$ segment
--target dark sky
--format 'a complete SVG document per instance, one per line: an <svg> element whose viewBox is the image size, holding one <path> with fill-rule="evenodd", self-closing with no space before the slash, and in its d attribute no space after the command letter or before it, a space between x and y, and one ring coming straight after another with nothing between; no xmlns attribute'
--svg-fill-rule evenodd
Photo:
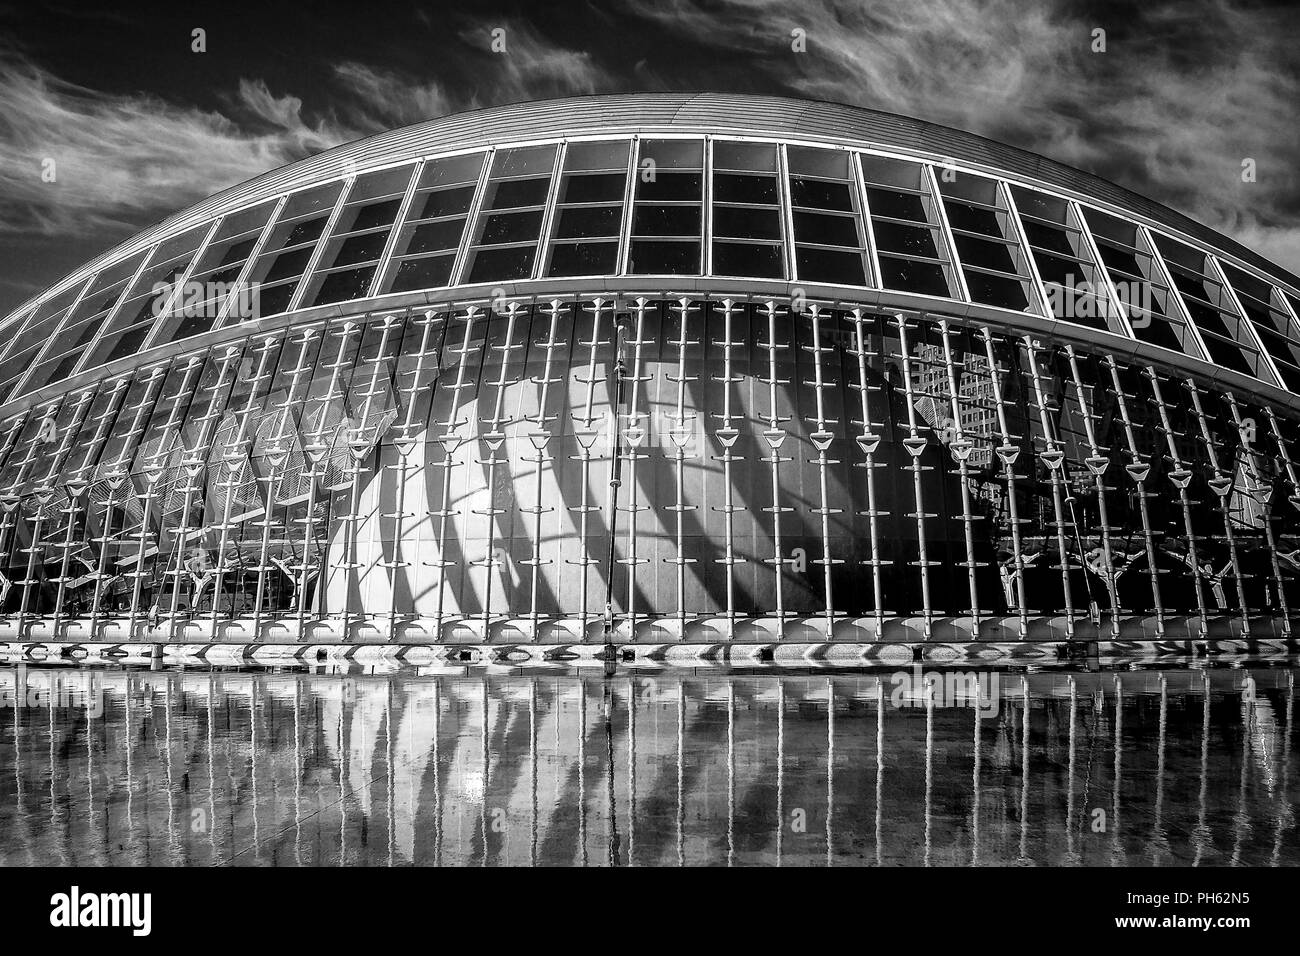
<svg viewBox="0 0 1300 956"><path fill-rule="evenodd" d="M0 315L113 244L215 191L341 142L466 108L578 93L648 90L710 90L788 94L885 109L967 129L1093 171L1225 231L1295 272L1300 265L1300 8L1241 0L1156 0L1138 5L950 0L751 0L586 3L492 2L240 5L132 2L127 12L0 0ZM492 30L505 29L507 54L490 52ZM207 53L191 51L193 29L205 29ZM1255 160L1256 182L1242 182L1242 161ZM806 53L791 50L796 28L806 35ZM1105 31L1105 53L1092 50L1097 29ZM42 170L52 158L57 181L43 182Z"/></svg>

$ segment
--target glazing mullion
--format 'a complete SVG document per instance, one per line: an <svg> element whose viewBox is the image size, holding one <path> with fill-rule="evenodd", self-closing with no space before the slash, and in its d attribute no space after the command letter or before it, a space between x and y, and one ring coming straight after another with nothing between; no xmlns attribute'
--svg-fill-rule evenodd
<svg viewBox="0 0 1300 956"><path fill-rule="evenodd" d="M885 422L875 422L871 419L869 394L879 390L879 386L870 385L868 378L868 359L877 357L878 353L868 350L863 307L855 307L847 314L851 317L854 330L854 348L849 352L856 360L859 381L854 386L859 394L861 420L857 423L863 431L855 438L865 457L865 461L854 466L866 468L867 500L868 509L857 513L868 518L871 558L864 562L872 568L873 607L878 636L883 626L884 606L881 567L890 562L880 559L879 517L888 517L888 512L878 511L875 469L886 467L886 463L874 461L881 437L875 428L884 426Z"/></svg>
<svg viewBox="0 0 1300 956"><path fill-rule="evenodd" d="M1152 387L1152 402L1158 411L1161 429L1164 433L1172 467L1167 476L1177 489L1182 513L1188 553L1187 559L1194 585L1195 595L1203 634L1208 632L1208 615L1203 592L1203 576L1196 546L1197 537L1192 519L1191 503L1187 489L1193 475L1183 462L1178 450L1175 434L1169 416L1169 407L1164 400L1160 384L1159 370L1152 366L1144 366L1143 373Z"/></svg>
<svg viewBox="0 0 1300 956"><path fill-rule="evenodd" d="M128 295L134 288L141 276L152 263L153 258L162 246L161 242L151 245L147 254L143 256L135 271L123 286L112 308L104 315L89 343L84 346L84 350L69 375L75 375L86 368L100 341L115 321L118 315L128 301ZM39 364L39 357L32 366ZM57 336L52 338L51 343L57 340Z"/></svg>
<svg viewBox="0 0 1300 956"><path fill-rule="evenodd" d="M199 245L188 262L181 276L175 284L162 305L156 313L151 327L139 349L140 352L147 351L159 337L164 324L171 314L178 300L184 297L185 289L192 276L194 271L225 218L220 216L213 220Z"/></svg>
<svg viewBox="0 0 1300 956"><path fill-rule="evenodd" d="M484 154L484 158L470 206L466 214L465 224L457 251L451 279L448 284L453 287L464 283L471 248L474 244L473 235L477 228L481 217L488 184L491 180L491 172L496 152L496 147L489 147Z"/></svg>
<svg viewBox="0 0 1300 956"><path fill-rule="evenodd" d="M918 568L923 607L924 629L927 639L931 633L934 611L931 597L929 568L942 563L929 560L928 554L925 519L939 515L925 512L922 474L934 467L921 464L921 457L929 446L928 439L920 435L917 419L916 398L913 389L912 358L907 333L909 329L915 329L916 325L909 322L904 314L897 313L891 323L898 329L903 392L909 436L903 442L911 462L903 468L912 472L915 512L904 516L915 519L918 537L918 560L912 564Z"/></svg>
<svg viewBox="0 0 1300 956"><path fill-rule="evenodd" d="M100 465L98 470L108 489L101 536L98 542L101 547L95 594L93 598L90 637L95 639L100 614L104 582L110 577L107 572L107 557L110 546L118 553L130 513L124 511L122 518L122 529L119 533L112 530L117 504L117 492L130 481L130 471L147 423L158 400L155 390L160 389L169 367L166 363L148 369L148 375L143 384L143 394L135 406L125 410L130 415L129 428L121 434L122 446L114 460L106 466ZM133 606L128 610L131 616L126 636L128 640L134 638L133 629L138 609ZM117 580L122 575L114 575L112 580Z"/></svg>
<svg viewBox="0 0 1300 956"><path fill-rule="evenodd" d="M636 570L638 565L648 563L650 559L637 556L637 515L650 506L639 504L640 489L637 479L637 463L650 457L639 451L650 430L640 425L641 419L647 417L646 413L638 411L642 383L651 379L650 375L643 374L643 345L653 345L655 341L646 339L646 312L653 307L643 298L638 298L632 305L631 310L635 318L634 338L621 344L633 348L630 372L624 372L624 381L631 384L626 414L614 409L614 426L622 440L615 440L614 453L628 462L627 483L630 490L630 503L615 508L628 514L628 525L625 556L617 561L627 568L625 613L629 626L629 633L634 640L636 633ZM611 508L611 539L613 535L615 509ZM620 414L627 419L627 426L620 427L618 421ZM628 452L621 452L622 441L627 441ZM613 571L612 566L609 572L612 579Z"/></svg>
<svg viewBox="0 0 1300 956"><path fill-rule="evenodd" d="M825 381L823 367L823 354L835 352L832 347L823 346L821 340L821 317L820 306L814 303L809 308L809 317L812 324L812 345L804 347L813 353L814 379L811 384L815 391L816 429L808 435L818 457L807 461L818 466L820 506L810 510L819 517L822 548L822 556L810 562L821 565L823 572L823 597L825 606L826 634L828 641L833 635L836 615L832 584L833 565L844 563L844 559L833 557L831 545L830 515L840 513L842 509L831 508L829 496L828 467L841 462L829 459L827 453L835 435L829 430L825 404L825 390L837 383Z"/></svg>
<svg viewBox="0 0 1300 956"><path fill-rule="evenodd" d="M64 551L53 616L52 632L57 636L66 598L68 584L80 580L70 578L70 561L77 514L84 509L86 513L84 527L79 545L84 548L88 547L91 530L90 502L82 504L83 497L91 486L90 473L113 425L119 406L127 391L129 383L126 378L116 379L111 387L101 387L93 391L96 398L105 393L109 395L107 407L94 417L94 431L86 445L80 463L70 468L64 482L68 502L67 509L69 526L63 547Z"/></svg>
<svg viewBox="0 0 1300 956"><path fill-rule="evenodd" d="M1233 532L1229 496L1233 492L1235 484L1232 477L1222 470L1214 436L1211 431L1201 400L1201 391L1193 379L1187 378L1184 383L1189 393L1194 411L1214 476L1207 483L1219 500L1219 509L1223 521L1224 531L1242 622L1243 637L1250 634L1250 611L1244 590L1243 575L1238 558L1238 550L1235 536Z"/></svg>
<svg viewBox="0 0 1300 956"><path fill-rule="evenodd" d="M449 323L432 309L407 324L420 328L418 349L413 353L404 350L405 356L415 358L415 368L408 373L411 377L410 387L398 391L405 394L406 407L402 423L395 427L394 447L399 461L390 467L397 471L398 482L396 507L388 516L394 523L393 559L385 564L393 576L392 594L397 595L397 574L406 576L411 592L416 593L424 584L422 573L408 570L428 566L423 559L424 532L428 512L415 525L410 560L407 560L405 541L405 520L416 517L415 512L407 512L407 491L411 477L409 460L414 451L426 449L432 436L435 393L441 376L440 356ZM395 598L390 609L389 626L390 639L395 639L398 613ZM416 467L416 473L429 473L431 466L423 463ZM432 375L426 379L426 362L432 358ZM424 403L423 415L417 416L416 411ZM416 439L417 428L421 434L421 441Z"/></svg>
<svg viewBox="0 0 1300 956"><path fill-rule="evenodd" d="M590 489L592 449L599 437L599 429L592 427L597 418L595 407L596 374L599 346L610 344L611 340L600 338L602 317L607 311L611 316L611 329L615 313L613 305L602 297L597 297L581 308L592 315L591 339L585 342L577 337L577 344L588 348L585 379L574 373L574 381L586 387L582 415L571 414L574 436L581 450L581 493L578 504L569 506L568 510L578 514L578 537L582 545L582 557L577 559L565 559L566 563L581 567L582 581L579 597L579 615L582 627L582 640L588 639L586 625L591 614L589 606L590 569L601 562L591 554L589 535L589 515L602 511L601 506L591 503ZM609 446L613 447L617 428L616 409L612 409L607 424Z"/></svg>
<svg viewBox="0 0 1300 956"><path fill-rule="evenodd" d="M686 505L684 477L687 444L694 433L693 425L689 429L686 422L694 418L686 413L686 391L688 382L697 380L698 376L687 376L687 347L700 344L700 340L688 339L689 315L700 310L688 297L681 297L670 309L678 315L678 339L666 342L677 350L677 373L667 375L668 381L675 381L676 387L675 411L668 415L674 421L668 435L675 447L674 456L675 504L666 507L675 515L675 556L663 560L676 568L677 612L680 630L679 639L685 640L687 631L686 590L686 570L688 565L697 563L697 558L689 558L684 555L685 536L684 531L685 512L697 510L697 505Z"/></svg>
<svg viewBox="0 0 1300 956"><path fill-rule="evenodd" d="M461 317L464 325L463 338L458 349L447 350L459 356L455 383L451 386L452 402L446 421L442 423L445 430L439 440L444 450L442 492L439 511L429 513L439 518L437 547L438 559L427 563L438 569L438 594L436 610L436 625L441 639L445 615L445 604L448 590L447 569L457 563L446 557L447 548L448 519L460 516L460 509L451 509L452 469L465 463L455 461L455 454L468 439L458 433L467 422L459 418L462 391L468 388L477 388L477 383L469 381L472 334L477 320L481 317L485 323L490 319L478 307L470 305Z"/></svg>
<svg viewBox="0 0 1300 956"><path fill-rule="evenodd" d="M1215 256L1206 254L1205 262L1236 313L1239 331L1238 338L1247 337L1251 344L1245 348L1253 349L1267 372L1267 376L1256 375L1271 384L1283 389L1287 388L1285 380L1281 375L1270 352L1244 307L1234 287L1229 281L1221 264Z"/></svg>
<svg viewBox="0 0 1300 956"><path fill-rule="evenodd" d="M243 288L248 284L252 272L262 255L283 211L289 202L290 196L286 195L278 199L240 271L232 287L220 307L212 325L213 329L224 327L233 303L237 301Z"/></svg>
<svg viewBox="0 0 1300 956"><path fill-rule="evenodd" d="M770 465L770 484L772 505L761 510L772 515L772 531L773 557L763 561L773 566L775 577L774 584L775 614L778 624L778 640L784 638L786 615L783 584L785 566L788 562L782 551L781 513L794 511L792 507L782 505L783 493L780 477L780 464L793 461L792 457L779 455L781 446L789 436L783 424L789 417L779 415L778 393L780 386L790 383L778 377L777 350L788 349L790 345L777 342L777 319L782 313L771 299L763 303L762 317L767 320L767 342L756 342L757 346L768 353L768 378L758 380L766 384L768 395L768 428L763 431L762 435L770 450L770 455L763 459Z"/></svg>
<svg viewBox="0 0 1300 956"><path fill-rule="evenodd" d="M1189 314L1182 300L1182 296L1171 275L1168 266L1149 229L1141 225L1136 226L1139 243L1150 258L1152 267L1159 274L1160 280L1168 291L1168 298L1172 311L1176 312L1191 336L1196 353L1188 352L1185 343L1182 350L1193 357L1206 361L1211 361L1209 352L1198 328ZM1153 316L1152 321L1159 321L1159 318Z"/></svg>
<svg viewBox="0 0 1300 956"><path fill-rule="evenodd" d="M921 194L922 201L928 197L935 210L936 225L943 238L945 264L949 265L956 280L961 301L970 303L971 297L964 273L964 268L958 255L956 244L948 219L943 196L939 191L932 164L921 164L924 189Z"/></svg>
<svg viewBox="0 0 1300 956"><path fill-rule="evenodd" d="M1003 207L1002 211L1007 215L1010 229L1016 238L1015 242L1019 244L1022 249L1030 282L1036 292L1041 314L1049 318L1053 318L1053 311L1036 261L1034 249L1030 243L1011 189L1005 181L999 180L996 183L997 194Z"/></svg>
<svg viewBox="0 0 1300 956"><path fill-rule="evenodd" d="M189 568L185 556L190 544L190 517L195 497L205 491L204 472L210 452L209 435L225 409L233 385L234 373L242 356L242 350L235 347L225 347L218 361L217 381L205 389L208 393L207 409L203 414L190 420L190 424L198 424L199 430L190 447L182 452L181 467L185 470L186 482L182 489L184 500L179 526L175 530L175 566L165 573L173 576L172 598L169 619L172 639L176 639L176 625L179 614L179 593L181 576L188 570L192 579L196 578L191 601L191 613L196 615L203 590L212 575L207 568L205 551L201 567ZM160 537L166 529L160 527Z"/></svg>
<svg viewBox="0 0 1300 956"><path fill-rule="evenodd" d="M385 283L392 268L392 258L402 230L405 225L411 206L418 191L423 170L426 164L426 160L417 160L414 164L413 172L393 221L383 249L376 265L371 287L375 294L381 294L386 287Z"/></svg>
<svg viewBox="0 0 1300 956"><path fill-rule="evenodd" d="M295 570L299 572L297 610L297 634L299 641L309 637L306 619L308 587L313 581L317 582L317 605L326 576L328 553L328 537L321 554L320 567L314 567L311 556L316 547L316 509L320 482L327 474L326 455L331 449L327 442L328 414L334 402L343 400L344 388L341 384L344 371L353 368L356 355L349 356L350 349L349 340L361 334L361 327L353 320L344 320L339 328L326 327L319 358L323 358L328 338L335 337L338 343L333 361L320 365L329 371L329 380L323 393L316 400L318 414L315 426L305 437L304 454L308 463L308 494L303 522L304 534L302 561Z"/></svg>
<svg viewBox="0 0 1300 956"><path fill-rule="evenodd" d="M549 267L549 254L552 236L551 235L564 174L564 164L568 149L568 141L562 141L556 146L547 194L542 207L542 217L539 236L536 241L537 252L530 275L534 279L544 278Z"/></svg>
<svg viewBox="0 0 1300 956"><path fill-rule="evenodd" d="M1005 409L1011 402L1004 399L1001 381L1004 370L998 364L994 343L994 335L988 327L981 327L977 334L984 344L988 364L1001 444L993 450L1001 463L1007 498L1008 516L1012 540L1012 558L1015 570L1012 576L1015 583L1020 636L1025 637L1028 632L1027 588L1025 578L1027 566L1024 558L1019 511L1017 480L1026 477L1015 474L1015 466L1023 449L1012 441L1013 437L1009 430Z"/></svg>
<svg viewBox="0 0 1300 956"><path fill-rule="evenodd" d="M535 467L535 496L533 505L519 509L533 515L533 536L531 557L523 562L530 567L529 615L534 642L540 638L540 614L538 602L542 566L554 563L551 558L543 559L541 553L543 534L543 516L555 511L555 507L545 506L543 475L548 462L554 460L546 453L552 437L549 423L558 416L547 414L548 401L553 385L561 385L565 379L555 375L555 350L566 344L556 340L560 315L563 311L563 306L559 299L552 299L543 311L547 318L546 339L532 346L545 349L544 367L540 378L534 377L531 382L539 387L538 408L533 422L534 430L527 437L535 454L524 459Z"/></svg>
<svg viewBox="0 0 1300 956"><path fill-rule="evenodd" d="M347 178L341 189L325 225L316 240L309 259L297 281L292 297L285 311L290 313L302 307L302 302L324 255L325 250L334 237L334 232L353 188L360 177L358 173Z"/></svg>
<svg viewBox="0 0 1300 956"><path fill-rule="evenodd" d="M1074 629L1075 605L1073 600L1070 572L1073 568L1065 534L1067 527L1074 529L1074 522L1067 522L1064 509L1063 480L1061 472L1067 459L1064 451L1060 448L1049 418L1047 401L1041 379L1037 355L1044 347L1027 334L1022 339L1022 345L1028 362L1045 449L1037 456L1048 469L1052 491L1059 564L1061 574L1067 635L1073 635Z"/></svg>
<svg viewBox="0 0 1300 956"><path fill-rule="evenodd" d="M1265 504L1263 525L1266 545L1269 555L1271 574L1276 588L1283 634L1289 638L1292 632L1291 623L1291 614L1286 593L1285 583L1279 561L1279 546L1273 529L1274 515L1270 502ZM1268 409L1268 417L1275 444L1279 449L1279 455L1290 478L1294 481L1294 467L1290 461L1272 409ZM1231 417L1240 434L1245 435L1246 425L1233 392L1224 392L1223 397L1230 410ZM1248 453L1257 454L1248 445L1243 439L1243 446Z"/></svg>
<svg viewBox="0 0 1300 956"><path fill-rule="evenodd" d="M250 344L249 348L257 357L252 376L241 380L249 387L241 408L234 413L233 433L222 452L224 479L215 485L223 492L220 531L214 574L212 606L210 618L210 640L220 639L220 607L224 592L225 576L228 570L228 552L236 490L242 483L238 478L245 472L253 473L250 451L251 440L247 436L254 416L265 400L269 387L263 389L263 383L269 383L271 376L268 367L279 354L281 343L277 335L272 334L261 338L256 345ZM234 620L237 611L233 594L227 619ZM244 568L240 554L240 572Z"/></svg>
<svg viewBox="0 0 1300 956"><path fill-rule="evenodd" d="M38 483L30 494L37 504L32 525L30 544L24 550L28 556L24 579L17 583L23 586L17 618L16 633L21 638L23 634L25 619L29 611L33 585L41 583L37 575L38 556L44 556L45 546L40 542L46 518L45 512L55 495L51 480L57 473L61 460L70 450L70 441L76 430L77 418L84 410L94 392L83 392L77 402L73 420L65 429L47 473L35 479ZM57 406L46 413L43 420L53 426L58 416L66 404L66 397L60 397ZM33 440L29 454L34 456L38 445L56 439L43 437L44 426ZM43 566L45 561L38 562Z"/></svg>
<svg viewBox="0 0 1300 956"><path fill-rule="evenodd" d="M476 459L476 463L486 468L487 499L485 508L471 509L472 513L486 518L486 553L482 559L470 560L470 565L485 568L485 589L483 605L483 640L491 638L493 584L499 568L504 564L508 567L508 558L504 561L498 558L496 543L498 527L498 517L508 513L508 509L496 507L496 482L498 466L508 462L509 448L506 459L498 458L497 453L506 443L505 429L513 420L506 412L505 402L509 387L517 383L519 379L510 379L511 353L524 347L514 341L516 330L520 324L520 309L518 301L506 302L505 318L506 322L504 345L490 346L490 326L484 342L485 348L501 352L500 371L497 380L485 384L495 389L495 393L491 417L486 419L479 415L478 422L489 426L488 431L474 436L474 440L483 442L488 448L487 459ZM525 340L531 315L527 313L523 320ZM500 617L510 617L508 606Z"/></svg>
<svg viewBox="0 0 1300 956"><path fill-rule="evenodd" d="M140 527L137 533L137 549L133 570L130 574L132 580L131 621L128 627L128 634L134 634L134 619L140 605L143 580L146 575L143 569L149 537L148 529L152 516L154 499L158 497L157 487L165 471L165 458L170 455L171 439L180 433L190 406L190 398L193 393L191 381L203 371L203 355L190 357L183 369L183 380L176 392L170 399L170 407L162 428L157 451L142 457L141 468L145 482L144 490L134 493L141 513ZM159 510L155 566L164 554L165 508ZM156 610L162 604L155 593L153 605ZM151 620L151 628L156 623Z"/></svg>
<svg viewBox="0 0 1300 956"><path fill-rule="evenodd" d="M59 340L68 323L69 318L75 315L81 303L100 273L96 272L91 274L85 279L73 301L58 321L58 325L44 345L38 347L31 355L26 370L14 379L9 394L15 396L21 394L34 369L40 364L40 360L52 345ZM32 317L36 316L36 310L33 310ZM48 296L46 301L54 297Z"/></svg>
<svg viewBox="0 0 1300 956"><path fill-rule="evenodd" d="M860 213L863 226L863 240L866 245L866 259L869 266L869 274L866 278L868 287L884 289L877 244L875 237L864 170L862 166L862 155L856 151L850 153L850 175L853 181L853 191L856 204Z"/></svg>
<svg viewBox="0 0 1300 956"><path fill-rule="evenodd" d="M942 341L944 363L953 423L953 435L948 444L949 453L957 466L962 510L961 519L953 518L962 522L966 558L960 565L966 567L969 599L968 613L972 616L975 635L979 634L982 611L978 593L977 570L984 563L977 561L973 526L977 518L972 512L970 490L971 480L968 463L973 444L963 431L958 378L960 365L954 362L951 340L951 327L946 319L939 319L939 329Z"/></svg>
<svg viewBox="0 0 1300 956"><path fill-rule="evenodd" d="M378 325L379 341L372 356L368 359L363 355L366 333L360 340L354 377L365 373L363 362L369 365L369 378L355 428L350 428L347 440L350 465L346 472L351 479L344 580L349 583L348 594L352 594L350 585L352 574L368 567L358 554L359 525L365 516L361 512L362 478L370 469L363 463L374 453L378 470L378 447L383 436L380 431L381 416L372 424L371 419L376 397L385 393L379 387L381 370L385 362L392 357L389 353L390 344L395 339L400 343L402 333L401 320L397 315L389 314L368 324L367 333L372 333ZM374 576L372 572L363 587L358 573L357 593L363 604L356 612L357 618L363 621L374 613L366 610ZM373 547L378 521L368 521L371 538L369 544ZM349 605L347 612L350 619L353 610Z"/></svg>
<svg viewBox="0 0 1300 956"><path fill-rule="evenodd" d="M732 464L745 458L731 454L740 433L732 424L733 418L740 417L733 413L732 386L745 382L746 376L735 376L733 366L734 356L733 349L745 347L745 340L736 341L733 337L733 320L738 307L732 299L726 297L720 301L724 322L723 342L713 341L714 346L721 345L723 349L723 376L713 376L713 380L722 383L723 405L721 414L715 416L721 418L721 427L714 429L714 437L722 447L722 455L711 458L722 463L723 506L712 510L723 512L724 519L724 557L714 560L725 567L726 613L729 628L728 637L734 637L736 615L735 594L735 565L746 560L735 556L734 513L745 508L734 505L734 488L732 480Z"/></svg>
<svg viewBox="0 0 1300 956"><path fill-rule="evenodd" d="M783 259L785 266L785 274L789 281L797 281L795 246L793 226L793 202L789 182L789 171L786 143L778 143L776 153L776 171L781 225L783 234ZM730 392L729 384L725 389ZM728 564L728 572L732 568Z"/></svg>
<svg viewBox="0 0 1300 956"><path fill-rule="evenodd" d="M255 526L260 525L262 531L256 568L257 580L254 601L253 635L261 639L261 622L266 592L267 573L271 570L270 542L274 521L275 510L289 457L289 443L293 438L297 428L291 426L290 414L306 400L298 397L299 385L306 379L309 388L314 365L308 357L318 344L315 340L321 332L308 326L294 341L286 342L281 351L281 362L291 346L297 346L297 355L292 367L286 374L291 378L285 396L273 413L274 433L262 451L267 473L255 476L258 482L265 485L265 509L261 522L254 522ZM286 519L286 535L289 529Z"/></svg>
<svg viewBox="0 0 1300 956"><path fill-rule="evenodd" d="M630 145L630 171L625 188L623 214L620 224L618 265L617 274L621 276L627 276L630 258L631 233L635 207L637 186L639 175L640 137L633 136Z"/></svg>
<svg viewBox="0 0 1300 956"><path fill-rule="evenodd" d="M1109 456L1103 455L1097 441L1094 419L1087 398L1087 390L1081 378L1077 356L1072 345L1066 344L1065 353L1069 366L1081 417L1083 421L1090 454L1084 462L1092 476L1098 504L1099 535L1101 542L1106 585L1111 610L1112 632L1119 635L1119 607L1115 567L1105 492L1109 490L1105 483L1105 474L1111 463ZM1085 566L1083 573L1088 574Z"/></svg>

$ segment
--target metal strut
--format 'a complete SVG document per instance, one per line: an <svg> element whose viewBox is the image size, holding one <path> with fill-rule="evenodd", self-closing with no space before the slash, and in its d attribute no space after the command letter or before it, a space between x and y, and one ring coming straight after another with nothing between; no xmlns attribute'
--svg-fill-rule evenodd
<svg viewBox="0 0 1300 956"><path fill-rule="evenodd" d="M616 561L616 521L618 510L618 492L621 485L621 463L622 433L619 427L619 412L624 402L624 374L625 326L616 319L615 334L615 360L612 370L613 419L611 426L613 445L611 457L607 527L608 531L608 542L603 630L604 643L603 654L606 675L610 677L615 661L613 599L614 581L614 569Z"/></svg>

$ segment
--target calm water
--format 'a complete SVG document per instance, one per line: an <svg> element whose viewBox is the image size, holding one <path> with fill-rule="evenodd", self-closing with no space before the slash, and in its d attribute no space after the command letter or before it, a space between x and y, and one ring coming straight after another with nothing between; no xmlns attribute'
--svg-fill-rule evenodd
<svg viewBox="0 0 1300 956"><path fill-rule="evenodd" d="M980 675L977 685L919 674L758 676L727 675L511 676L24 669L0 670L0 864L721 865L999 864L1268 865L1300 864L1294 802L1293 671L1276 668Z"/></svg>

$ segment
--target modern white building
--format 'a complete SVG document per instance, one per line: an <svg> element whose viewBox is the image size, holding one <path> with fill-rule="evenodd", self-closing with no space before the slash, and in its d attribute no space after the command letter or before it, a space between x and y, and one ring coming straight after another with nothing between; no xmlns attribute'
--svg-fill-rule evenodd
<svg viewBox="0 0 1300 956"><path fill-rule="evenodd" d="M1081 171L953 129L841 105L731 95L643 94L562 99L459 114L343 146L213 196L107 252L0 321L0 640L324 641L562 643L613 637L617 642L1111 639L1290 638L1300 517L1300 279L1188 218Z"/></svg>

